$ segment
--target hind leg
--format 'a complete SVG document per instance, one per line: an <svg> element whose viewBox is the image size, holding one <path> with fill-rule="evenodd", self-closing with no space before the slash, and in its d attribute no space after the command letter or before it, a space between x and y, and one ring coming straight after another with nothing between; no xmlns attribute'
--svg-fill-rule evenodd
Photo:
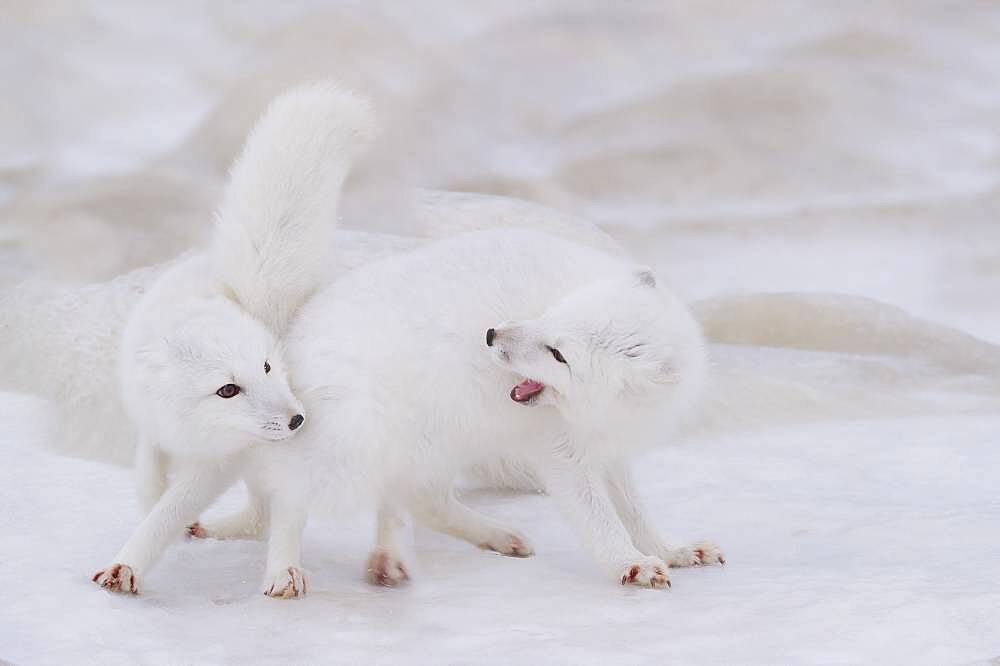
<svg viewBox="0 0 1000 666"><path fill-rule="evenodd" d="M647 513L643 507L635 491L630 474L624 465L619 464L608 469L605 474L608 493L622 522L625 526L636 548L644 554L660 557L671 567L681 567L700 566L725 563L724 557L717 546L710 542L704 541L680 547L672 547L667 545L647 517Z"/></svg>
<svg viewBox="0 0 1000 666"><path fill-rule="evenodd" d="M397 507L386 501L382 501L379 506L376 530L376 546L369 557L366 570L366 578L371 584L388 587L396 587L410 578L406 565L402 562L401 551L398 541L398 533L404 524Z"/></svg>
<svg viewBox="0 0 1000 666"><path fill-rule="evenodd" d="M207 538L223 540L261 540L268 526L269 520L269 507L267 498L261 489L248 482L247 487L249 497L247 506L237 512L213 521L197 521L187 527L188 535L195 538Z"/></svg>
<svg viewBox="0 0 1000 666"><path fill-rule="evenodd" d="M456 497L453 490L449 489L436 493L427 493L416 500L412 508L416 518L427 527L469 542L480 548L494 551L504 555L519 557L527 557L533 555L534 551L530 543L523 534L467 506Z"/></svg>

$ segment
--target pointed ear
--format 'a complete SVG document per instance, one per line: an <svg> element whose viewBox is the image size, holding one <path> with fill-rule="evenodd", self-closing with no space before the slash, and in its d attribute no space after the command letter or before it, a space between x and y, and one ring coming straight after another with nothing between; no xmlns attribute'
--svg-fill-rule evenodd
<svg viewBox="0 0 1000 666"><path fill-rule="evenodd" d="M656 286L656 278L651 268L645 267L641 267L635 271L634 276L637 286L652 288Z"/></svg>

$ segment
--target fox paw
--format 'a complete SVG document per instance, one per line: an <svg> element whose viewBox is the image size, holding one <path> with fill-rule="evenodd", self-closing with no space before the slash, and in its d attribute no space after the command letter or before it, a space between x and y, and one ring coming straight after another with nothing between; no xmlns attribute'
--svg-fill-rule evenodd
<svg viewBox="0 0 1000 666"><path fill-rule="evenodd" d="M657 557L645 557L638 561L626 565L620 578L620 582L623 586L628 584L656 589L672 587L667 574L667 565Z"/></svg>
<svg viewBox="0 0 1000 666"><path fill-rule="evenodd" d="M670 567L691 567L706 566L718 564L724 565L726 561L722 553L716 545L707 541L693 544L675 549L668 550L664 558Z"/></svg>
<svg viewBox="0 0 1000 666"><path fill-rule="evenodd" d="M519 557L531 557L534 553L533 548L528 540L522 536L511 532L501 532L483 543L479 544L479 547L485 550L490 550L506 556Z"/></svg>
<svg viewBox="0 0 1000 666"><path fill-rule="evenodd" d="M187 526L186 531L186 536L190 538L205 539L210 537L209 532L202 526L200 522L196 522Z"/></svg>
<svg viewBox="0 0 1000 666"><path fill-rule="evenodd" d="M404 563L387 550L379 548L373 551L367 563L366 578L369 583L380 586L389 587L395 587L410 579Z"/></svg>
<svg viewBox="0 0 1000 666"><path fill-rule="evenodd" d="M92 581L104 589L110 592L138 594L139 588L137 577L131 567L123 564L114 564L108 568L93 574Z"/></svg>
<svg viewBox="0 0 1000 666"><path fill-rule="evenodd" d="M301 570L295 567L289 567L271 576L267 576L262 586L262 590L265 595L273 598L286 599L296 598L305 595L307 590L307 584L305 575Z"/></svg>
<svg viewBox="0 0 1000 666"><path fill-rule="evenodd" d="M263 527L258 517L254 514L249 514L245 511L216 521L205 522L197 521L187 526L185 535L190 538L226 540L260 540L263 535Z"/></svg>

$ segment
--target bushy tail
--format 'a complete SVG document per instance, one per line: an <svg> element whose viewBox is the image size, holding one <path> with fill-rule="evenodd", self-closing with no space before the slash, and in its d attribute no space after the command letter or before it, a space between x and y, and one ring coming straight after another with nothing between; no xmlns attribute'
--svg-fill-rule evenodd
<svg viewBox="0 0 1000 666"><path fill-rule="evenodd" d="M236 301L276 332L282 332L298 307L326 280L341 188L354 159L369 145L377 130L368 102L327 82L298 87L277 98L258 121L235 164L218 213L213 250L217 275Z"/></svg>
<svg viewBox="0 0 1000 666"><path fill-rule="evenodd" d="M107 283L83 285L65 285L36 282L24 283L0 292L0 390L34 394L49 401L49 410L44 419L46 440L59 451L74 456L124 464L131 462L134 433L123 411L118 383L118 353L122 331L129 315L145 289L151 285L161 268L138 269Z"/></svg>

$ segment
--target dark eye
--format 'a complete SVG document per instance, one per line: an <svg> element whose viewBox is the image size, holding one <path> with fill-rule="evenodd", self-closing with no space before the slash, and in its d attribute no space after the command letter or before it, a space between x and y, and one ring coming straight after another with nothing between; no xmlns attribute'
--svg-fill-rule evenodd
<svg viewBox="0 0 1000 666"><path fill-rule="evenodd" d="M567 362L559 350L555 348L549 347L550 352L556 361L566 364Z"/></svg>
<svg viewBox="0 0 1000 666"><path fill-rule="evenodd" d="M271 371L271 367L267 361L265 361L264 366L265 375Z"/></svg>
<svg viewBox="0 0 1000 666"><path fill-rule="evenodd" d="M234 397L241 392L241 388L234 384L227 384L217 389L216 394L220 397L227 399Z"/></svg>

